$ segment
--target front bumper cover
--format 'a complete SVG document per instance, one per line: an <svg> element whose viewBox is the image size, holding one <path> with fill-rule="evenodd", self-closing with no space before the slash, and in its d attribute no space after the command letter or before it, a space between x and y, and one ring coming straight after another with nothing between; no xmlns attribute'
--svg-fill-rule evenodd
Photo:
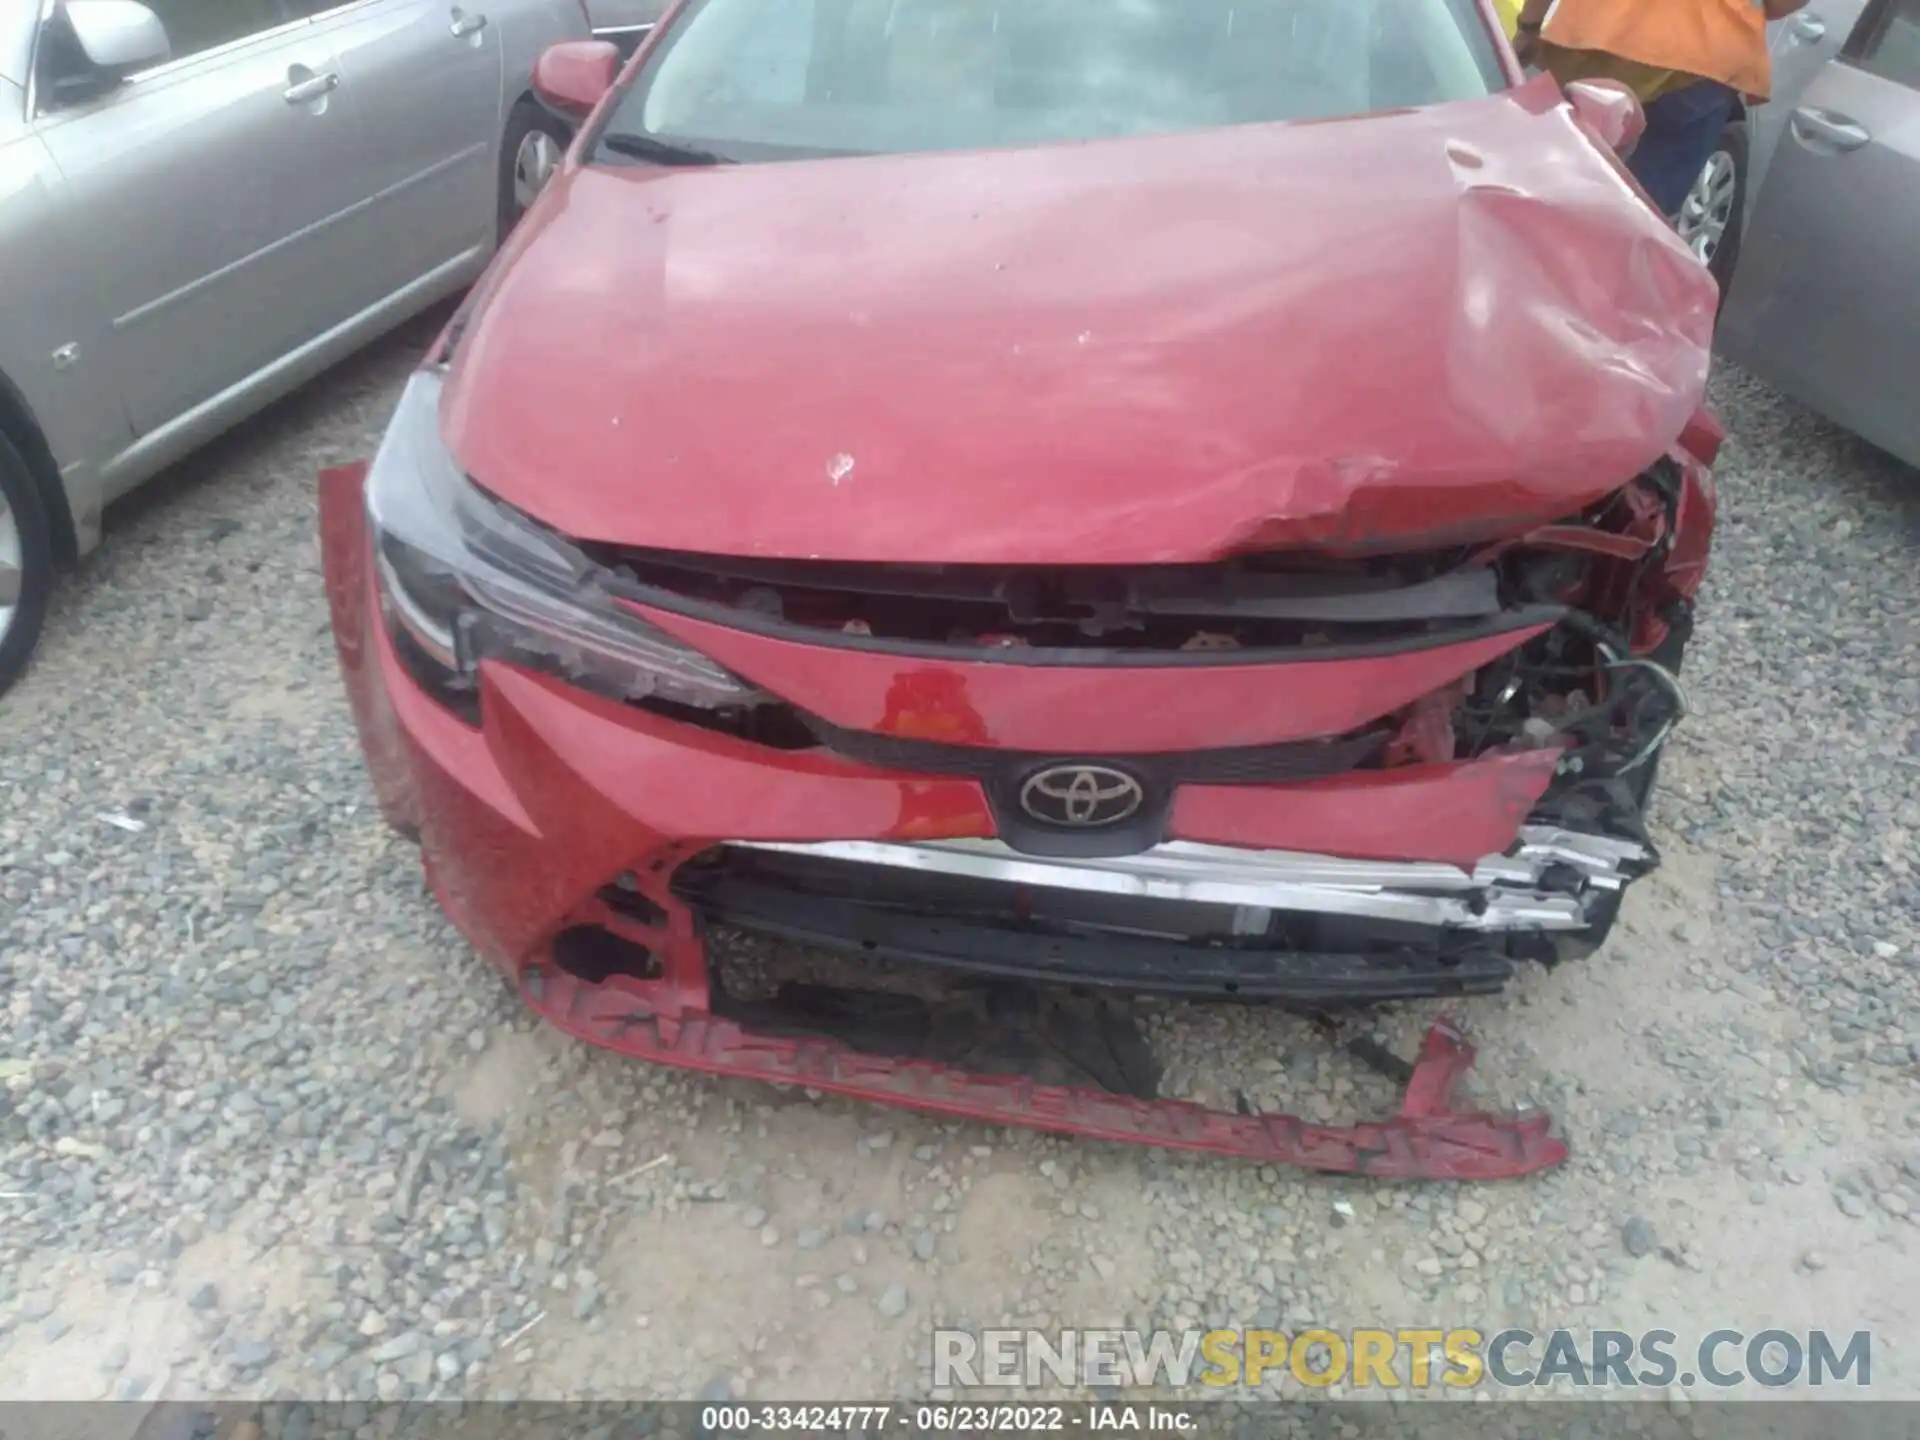
<svg viewBox="0 0 1920 1440"><path fill-rule="evenodd" d="M704 1015L669 1020L632 995L528 967L520 991L532 1010L570 1035L638 1058L713 1074L759 1079L979 1121L1375 1178L1481 1180L1517 1177L1560 1164L1569 1152L1543 1111L1503 1114L1449 1110L1454 1088L1471 1067L1475 1052L1456 1023L1443 1023L1430 1028L1394 1118L1345 1126L1314 1125L1292 1116L1229 1113L1174 1100L1145 1101L1086 1087L1039 1084L1023 1078L983 1075L935 1063L865 1055L829 1041L761 1036Z"/></svg>
<svg viewBox="0 0 1920 1440"><path fill-rule="evenodd" d="M771 855L816 847L874 847L873 856L993 859L991 818L977 781L963 776L912 776L807 752L773 752L587 695L548 678L488 662L481 668L482 728L457 721L410 682L379 624L362 497L364 466L322 475L322 539L329 604L351 705L384 815L420 840L426 876L451 920L541 1016L571 1035L639 1058L711 1073L761 1079L971 1119L1386 1178L1488 1179L1521 1175L1560 1163L1567 1153L1546 1115L1455 1112L1448 1105L1474 1053L1454 1025L1431 1031L1394 1118L1340 1128L977 1070L930 1055L877 1054L829 1034L775 1034L713 982L703 933L712 908L675 881L692 861L733 843ZM1459 866L1458 857L1504 847L1551 779L1554 755L1536 751L1288 786L1188 786L1172 816L1184 845L1162 847L1161 861L1199 871L1179 883L1247 888L1210 898L1235 910L1266 907L1376 916L1382 907L1476 916L1493 930L1541 856ZM614 937L638 962L598 973L560 965L561 940L584 929ZM1374 871L1310 855L1260 856L1310 841L1388 862ZM1424 982L1405 993L1474 993L1503 980L1456 969L1442 984ZM1139 865L1076 862L1053 879L1105 874L1138 889ZM1575 858L1603 882L1631 858L1586 849ZM1237 846L1251 872L1236 877L1193 846ZM1550 898L1535 919L1571 925L1578 917ZM1086 976L1030 974L1018 978L1084 983ZM1568 838L1536 836L1541 855Z"/></svg>

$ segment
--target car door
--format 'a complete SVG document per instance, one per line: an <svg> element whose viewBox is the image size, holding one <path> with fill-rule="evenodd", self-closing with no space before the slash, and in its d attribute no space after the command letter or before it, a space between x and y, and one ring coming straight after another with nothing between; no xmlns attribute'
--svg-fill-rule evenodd
<svg viewBox="0 0 1920 1440"><path fill-rule="evenodd" d="M313 26L337 56L362 140L355 164L370 203L355 219L354 283L368 305L446 267L473 265L489 253L496 236L498 186L497 153L504 125L501 25L487 11L507 0L358 0L332 7L311 0Z"/></svg>
<svg viewBox="0 0 1920 1440"><path fill-rule="evenodd" d="M1768 36L1772 73L1771 100L1753 110L1749 131L1749 154L1747 174L1749 204L1759 188L1787 124L1786 120L1815 76L1836 56L1860 19L1867 0L1811 0L1800 12L1770 25Z"/></svg>
<svg viewBox="0 0 1920 1440"><path fill-rule="evenodd" d="M667 8L668 0L588 0L587 6L593 34L597 37L613 41L625 55L630 55L658 23Z"/></svg>
<svg viewBox="0 0 1920 1440"><path fill-rule="evenodd" d="M103 362L137 432L149 434L227 391L338 321L330 296L303 281L330 225L353 201L350 136L333 98L339 74L333 57L307 24L271 0L145 0L167 29L172 58L105 92L67 105L52 104L53 85L41 85L35 127L60 175L78 263L95 277L108 319ZM61 51L55 35L42 35L43 58ZM58 27L63 17L56 9L44 23Z"/></svg>
<svg viewBox="0 0 1920 1440"><path fill-rule="evenodd" d="M1722 352L1836 421L1913 463L1920 464L1920 407L1914 404L1914 377L1920 374L1920 40L1920 0L1872 0L1839 57L1820 68L1794 107L1755 208L1721 324Z"/></svg>

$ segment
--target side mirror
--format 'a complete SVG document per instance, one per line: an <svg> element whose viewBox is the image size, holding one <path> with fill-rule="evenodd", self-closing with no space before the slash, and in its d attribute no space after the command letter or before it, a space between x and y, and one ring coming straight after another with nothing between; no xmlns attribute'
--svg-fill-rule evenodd
<svg viewBox="0 0 1920 1440"><path fill-rule="evenodd" d="M578 40L557 43L542 51L536 62L532 78L534 93L542 102L566 118L578 122L586 117L614 85L620 62L618 48L610 41Z"/></svg>
<svg viewBox="0 0 1920 1440"><path fill-rule="evenodd" d="M171 56L170 43L163 24L152 10L135 0L66 0L64 15L87 62L97 71L116 80L167 61Z"/></svg>
<svg viewBox="0 0 1920 1440"><path fill-rule="evenodd" d="M1631 153L1646 129L1646 117L1639 100L1627 86L1616 81L1595 79L1569 82L1564 88L1564 93L1578 121L1598 140L1622 157Z"/></svg>

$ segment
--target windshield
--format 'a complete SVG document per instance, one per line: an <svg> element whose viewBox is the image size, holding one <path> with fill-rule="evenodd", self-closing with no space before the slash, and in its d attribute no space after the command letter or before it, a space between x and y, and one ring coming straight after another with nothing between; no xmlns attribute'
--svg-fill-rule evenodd
<svg viewBox="0 0 1920 1440"><path fill-rule="evenodd" d="M685 147L696 162L977 148L1172 132L1224 125L1330 118L1486 95L1505 84L1490 36L1471 0L696 0L671 28L612 114L605 136L629 136L624 154L645 158L649 140Z"/></svg>

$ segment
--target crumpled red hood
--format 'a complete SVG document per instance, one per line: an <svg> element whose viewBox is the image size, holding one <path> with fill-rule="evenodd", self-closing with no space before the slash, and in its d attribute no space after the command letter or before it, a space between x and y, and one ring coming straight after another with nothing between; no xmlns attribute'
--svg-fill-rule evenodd
<svg viewBox="0 0 1920 1440"><path fill-rule="evenodd" d="M866 561L1041 563L1180 562L1293 544L1358 549L1451 544L1566 515L1624 483L1672 445L1703 396L1717 289L1542 81L1484 100L1343 121L1021 150L677 170L593 167L566 174L495 275L460 347L442 415L446 440L480 485L572 536L696 552Z"/></svg>

